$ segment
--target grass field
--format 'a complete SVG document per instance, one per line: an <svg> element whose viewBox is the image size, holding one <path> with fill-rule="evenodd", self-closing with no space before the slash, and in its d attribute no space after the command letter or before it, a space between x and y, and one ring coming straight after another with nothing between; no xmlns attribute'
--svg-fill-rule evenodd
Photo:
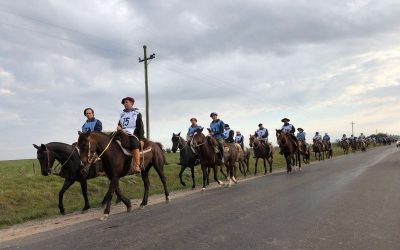
<svg viewBox="0 0 400 250"><path fill-rule="evenodd" d="M42 176L40 172L40 167L39 163L36 159L26 160L0 161L0 228L1 228L35 219L52 217L59 214L58 206L58 193L63 183L63 179L57 176ZM181 166L174 164L178 162L179 154L172 154L166 154L169 165L165 165L165 172L169 191L191 187L190 169L186 169L184 177L187 187L180 186L178 174ZM91 207L99 207L102 199L106 192L108 185L108 180L104 177L99 177L88 181L88 193ZM84 203L82 197L79 183L75 183L64 195L64 204L67 214L82 209ZM121 190L128 198L142 198L143 186L140 176L129 176L121 179ZM150 174L150 194L163 193L163 187L155 171L151 169ZM276 149L274 156L273 170L285 167L283 156L278 154ZM195 169L196 181L196 188L200 188L202 184L201 177L201 170L198 165ZM334 156L342 155L343 151L339 147L334 147ZM250 163L251 176L254 172L254 165L255 159L251 158ZM259 161L258 168L258 173L262 175L263 171L262 162ZM314 160L313 153L311 159Z"/></svg>

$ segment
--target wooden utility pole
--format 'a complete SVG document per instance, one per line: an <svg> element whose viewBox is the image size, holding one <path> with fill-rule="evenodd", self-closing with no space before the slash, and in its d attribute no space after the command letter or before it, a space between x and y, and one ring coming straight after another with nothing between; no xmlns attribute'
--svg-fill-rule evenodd
<svg viewBox="0 0 400 250"><path fill-rule="evenodd" d="M353 127L355 123L353 121L351 122L352 128L352 135L354 135L353 128Z"/></svg>
<svg viewBox="0 0 400 250"><path fill-rule="evenodd" d="M144 62L145 77L145 93L146 111L146 138L149 139L150 139L150 133L149 114L149 105L148 86L148 72L147 68L148 64L148 60L154 59L155 58L155 54L154 53L149 56L151 57L147 57L147 50L146 52L147 46L145 45L143 46L144 52L144 57L142 60L139 56L139 63L142 62Z"/></svg>

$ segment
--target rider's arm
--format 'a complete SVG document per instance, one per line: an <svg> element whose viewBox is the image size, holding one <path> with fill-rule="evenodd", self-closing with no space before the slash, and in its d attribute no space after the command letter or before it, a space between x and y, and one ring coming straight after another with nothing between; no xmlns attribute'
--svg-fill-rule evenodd
<svg viewBox="0 0 400 250"><path fill-rule="evenodd" d="M97 120L96 125L95 123L94 131L96 131L101 132L102 130L102 124L100 120Z"/></svg>

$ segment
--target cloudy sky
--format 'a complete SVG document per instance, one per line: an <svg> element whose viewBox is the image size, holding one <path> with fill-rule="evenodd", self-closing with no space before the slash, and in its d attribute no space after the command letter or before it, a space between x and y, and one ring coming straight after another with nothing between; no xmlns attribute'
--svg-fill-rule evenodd
<svg viewBox="0 0 400 250"><path fill-rule="evenodd" d="M83 109L91 106L95 111L95 116L102 121L105 130L113 131L122 108L120 101L123 96L135 96L137 106L145 113L143 63L138 63L138 58L143 56L143 44L147 45L149 53L156 53L156 58L149 65L150 116L151 138L171 148L170 138L173 132L186 133L190 117L197 117L201 126L209 127L209 112L216 111L224 122L230 124L232 129L241 130L246 137L257 129L257 123L262 122L271 132L270 139L276 144L274 129L281 126L281 118L288 117L296 127L304 127L308 141L316 131L327 132L334 138L351 133L351 121L355 122L355 134L382 132L400 134L400 1L349 0L315 1L308 0L185 1L171 0L167 1L93 0L89 1L27 0L2 0L0 7L0 160L10 159L33 158L37 155L31 143L47 143L53 141L72 143L77 140L77 132L84 122Z"/></svg>

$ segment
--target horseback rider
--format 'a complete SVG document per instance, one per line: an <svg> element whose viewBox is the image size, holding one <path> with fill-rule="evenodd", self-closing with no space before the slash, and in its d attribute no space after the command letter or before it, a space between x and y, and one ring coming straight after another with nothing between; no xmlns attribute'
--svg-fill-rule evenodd
<svg viewBox="0 0 400 250"><path fill-rule="evenodd" d="M194 134L197 130L202 128L201 126L197 125L197 120L196 118L192 118L190 119L191 125L188 129L187 136L186 135L186 140L189 141L191 140Z"/></svg>
<svg viewBox="0 0 400 250"><path fill-rule="evenodd" d="M354 136L352 133L349 139L351 141L353 141L355 137Z"/></svg>
<svg viewBox="0 0 400 250"><path fill-rule="evenodd" d="M288 122L291 121L287 118L284 118L280 121L284 123L281 129L282 129L283 132L289 134L290 137L292 138L297 145L297 139L295 135L294 136L295 131L295 127L291 124Z"/></svg>
<svg viewBox="0 0 400 250"><path fill-rule="evenodd" d="M224 126L225 130L223 134L225 142L228 143L232 143L236 142L234 140L234 131L230 129L229 124L225 124Z"/></svg>
<svg viewBox="0 0 400 250"><path fill-rule="evenodd" d="M305 142L306 138L305 139L306 135L306 134L302 128L298 128L297 130L299 131L296 136L299 142L300 141L304 143L307 143Z"/></svg>
<svg viewBox="0 0 400 250"><path fill-rule="evenodd" d="M235 142L239 144L240 145L243 150L244 148L244 137L241 133L240 131L236 131Z"/></svg>
<svg viewBox="0 0 400 250"><path fill-rule="evenodd" d="M323 136L322 140L327 142L330 143L331 137L327 134L329 133L325 133L324 138Z"/></svg>
<svg viewBox="0 0 400 250"><path fill-rule="evenodd" d="M94 110L91 108L88 108L84 109L84 115L85 115L87 119L85 123L83 124L82 128L82 132L95 131L101 132L102 130L102 125L101 121L95 118L94 115Z"/></svg>
<svg viewBox="0 0 400 250"><path fill-rule="evenodd" d="M120 116L118 124L117 130L125 132L128 136L130 144L132 156L131 169L134 173L141 173L140 160L140 155L139 148L143 149L144 141L143 143L144 135L144 127L141 114L138 108L133 108L134 102L135 102L134 98L130 97L124 97L120 103L124 105L124 109Z"/></svg>
<svg viewBox="0 0 400 250"><path fill-rule="evenodd" d="M222 120L218 119L218 115L216 112L212 112L210 115L211 119L212 117L212 121L210 124L210 133L213 138L217 141L218 147L219 150L221 163L224 163L224 139L223 135L224 131L224 123Z"/></svg>
<svg viewBox="0 0 400 250"><path fill-rule="evenodd" d="M359 137L358 136L359 141L364 141L366 137L365 136L362 132Z"/></svg>
<svg viewBox="0 0 400 250"><path fill-rule="evenodd" d="M346 134L342 134L344 135L342 136L341 141L347 141L348 138L347 138Z"/></svg>
<svg viewBox="0 0 400 250"><path fill-rule="evenodd" d="M268 136L269 134L267 129L265 128L264 128L262 123L259 123L258 125L259 129L256 131L255 132L254 136L265 145L269 144L268 143Z"/></svg>
<svg viewBox="0 0 400 250"><path fill-rule="evenodd" d="M322 138L320 134L318 133L320 132L316 132L314 137L313 138L314 143L318 141L318 142L322 142Z"/></svg>

